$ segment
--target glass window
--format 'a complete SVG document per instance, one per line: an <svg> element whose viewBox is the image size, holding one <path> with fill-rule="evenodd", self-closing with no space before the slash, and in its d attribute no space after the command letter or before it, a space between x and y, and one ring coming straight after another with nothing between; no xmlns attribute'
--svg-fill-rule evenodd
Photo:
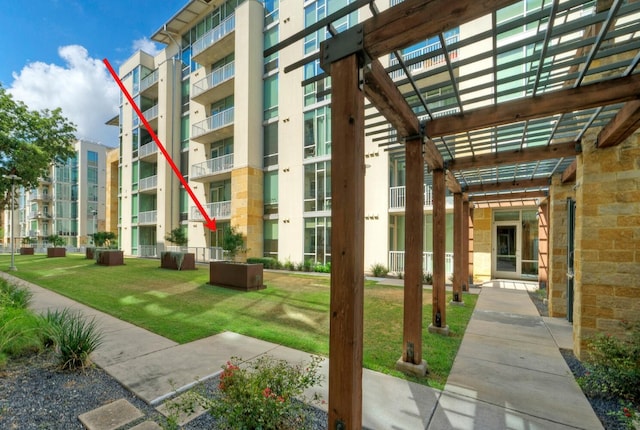
<svg viewBox="0 0 640 430"><path fill-rule="evenodd" d="M520 218L520 212L518 211L495 211L494 214L494 221L518 221Z"/></svg>
<svg viewBox="0 0 640 430"><path fill-rule="evenodd" d="M331 258L331 217L312 217L310 218L305 218L304 231L304 259L314 261L323 264L330 262Z"/></svg>
<svg viewBox="0 0 640 430"><path fill-rule="evenodd" d="M269 214L278 213L278 172L276 169L275 171L264 172L264 213Z"/></svg>
<svg viewBox="0 0 640 430"><path fill-rule="evenodd" d="M304 159L329 155L331 152L331 119L330 106L327 105L304 113Z"/></svg>
<svg viewBox="0 0 640 430"><path fill-rule="evenodd" d="M270 257L277 258L278 254L278 220L264 220L264 257Z"/></svg>
<svg viewBox="0 0 640 430"><path fill-rule="evenodd" d="M278 164L278 122L273 122L264 126L263 141L264 149L264 167L272 166Z"/></svg>
<svg viewBox="0 0 640 430"><path fill-rule="evenodd" d="M304 166L304 212L330 211L331 207L331 166L329 161L324 162L308 164Z"/></svg>
<svg viewBox="0 0 640 430"><path fill-rule="evenodd" d="M264 79L264 119L267 120L276 117L278 114L278 76L277 74Z"/></svg>

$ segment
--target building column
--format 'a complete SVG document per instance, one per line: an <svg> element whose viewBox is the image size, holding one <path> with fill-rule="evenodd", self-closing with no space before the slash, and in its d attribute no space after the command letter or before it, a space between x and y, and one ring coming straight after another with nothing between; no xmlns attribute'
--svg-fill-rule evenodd
<svg viewBox="0 0 640 430"><path fill-rule="evenodd" d="M446 291L445 287L446 273L445 267L446 261L445 257L446 245L446 206L445 193L446 189L445 178L445 174L443 169L437 169L432 171L433 183L432 193L433 199L433 274L432 297L433 308L432 321L428 328L429 332L445 335L449 335L449 328L446 324Z"/></svg>
<svg viewBox="0 0 640 430"><path fill-rule="evenodd" d="M548 208L549 240L548 250L549 254L548 263L548 303L549 317L567 317L567 311L567 224L567 198L575 199L574 183L562 184L561 175L553 176L550 188Z"/></svg>
<svg viewBox="0 0 640 430"><path fill-rule="evenodd" d="M422 139L414 139L406 142L405 147L406 161L406 193L405 216L405 260L404 293L403 346L402 358L396 364L396 368L406 373L422 376L426 375L427 365L422 358L422 322L423 288L422 282L423 272L423 265L424 199L424 159L422 151Z"/></svg>
<svg viewBox="0 0 640 430"><path fill-rule="evenodd" d="M537 212L538 220L538 278L539 288L547 288L548 282L549 260L549 252L548 254L549 246L549 217L548 212L549 206L546 200L538 206L538 214Z"/></svg>
<svg viewBox="0 0 640 430"><path fill-rule="evenodd" d="M453 241L454 259L453 263L454 267L453 272L453 299L450 304L463 305L462 295L464 279L462 265L463 267L463 198L462 193L454 193L454 218Z"/></svg>
<svg viewBox="0 0 640 430"><path fill-rule="evenodd" d="M329 380L329 428L362 429L362 368L363 352L364 256L364 94L359 88L359 61L357 53L331 63L332 91L331 119L332 123L332 188L332 258L330 308Z"/></svg>
<svg viewBox="0 0 640 430"><path fill-rule="evenodd" d="M467 258L467 265L468 285L470 286L475 283L474 278L474 209L472 204L467 200L468 209L467 214L467 230L468 238L466 242L468 247Z"/></svg>

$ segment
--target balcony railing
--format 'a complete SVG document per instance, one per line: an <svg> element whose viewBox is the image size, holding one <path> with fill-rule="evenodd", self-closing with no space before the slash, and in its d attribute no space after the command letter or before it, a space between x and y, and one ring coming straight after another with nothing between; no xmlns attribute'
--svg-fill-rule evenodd
<svg viewBox="0 0 640 430"><path fill-rule="evenodd" d="M209 203L204 206L210 218L229 218L231 214L231 201L222 201L220 202ZM204 218L199 210L197 206L191 206L191 220L196 221L204 221Z"/></svg>
<svg viewBox="0 0 640 430"><path fill-rule="evenodd" d="M158 106L157 104L152 107L144 111L143 114L144 118L148 121L154 119L158 117Z"/></svg>
<svg viewBox="0 0 640 430"><path fill-rule="evenodd" d="M138 223L141 224L156 224L157 222L157 210L155 210L151 211L139 212L138 217Z"/></svg>
<svg viewBox="0 0 640 430"><path fill-rule="evenodd" d="M233 124L234 118L234 109L233 107L213 115L204 120L197 123L192 126L192 137L196 137L223 127L228 125Z"/></svg>
<svg viewBox="0 0 640 430"><path fill-rule="evenodd" d="M234 77L235 71L234 61L215 70L203 79L193 84L192 97L196 97L206 91Z"/></svg>
<svg viewBox="0 0 640 430"><path fill-rule="evenodd" d="M143 178L139 180L139 191L154 189L157 187L157 175L156 175L148 177L144 178Z"/></svg>
<svg viewBox="0 0 640 430"><path fill-rule="evenodd" d="M158 148L156 143L155 142L151 142L143 145L139 148L139 151L138 156L141 158L158 152Z"/></svg>
<svg viewBox="0 0 640 430"><path fill-rule="evenodd" d="M420 60L412 64L407 65L407 69L412 72L423 69L426 69L437 65L444 64L446 61L444 54L440 54L435 56ZM410 64L412 59L426 55L431 52L437 51L442 47L439 41L419 49L403 54L403 61ZM401 68L390 73L390 77L394 80L406 77L404 72ZM446 45L454 43L459 40L459 36L457 34L447 37L445 41ZM456 49L449 52L450 59L457 59L459 54L458 50ZM391 56L390 62L390 66L398 65L398 61L395 56Z"/></svg>
<svg viewBox="0 0 640 430"><path fill-rule="evenodd" d="M140 257L156 257L157 255L157 245L140 245L138 246L137 255Z"/></svg>
<svg viewBox="0 0 640 430"><path fill-rule="evenodd" d="M150 74L143 78L140 83L140 87L139 91L141 92L158 82L159 74L158 70L155 70Z"/></svg>
<svg viewBox="0 0 640 430"><path fill-rule="evenodd" d="M47 201L51 200L51 196L49 194L39 193L32 193L30 199L33 200L40 200Z"/></svg>
<svg viewBox="0 0 640 430"><path fill-rule="evenodd" d="M406 205L406 186L399 186L397 187L390 187L389 192L389 209L404 209ZM425 206L433 206L432 192L432 188L430 186L424 185L424 189L423 200Z"/></svg>
<svg viewBox="0 0 640 430"><path fill-rule="evenodd" d="M404 273L405 269L405 251L389 251L389 271L395 273ZM423 252L423 272L433 274L433 252ZM448 278L453 272L453 253L445 253L445 273Z"/></svg>
<svg viewBox="0 0 640 430"><path fill-rule="evenodd" d="M233 168L233 160L234 153L222 156L207 160L207 161L196 164L193 165L191 171L191 177L194 178L207 176L221 172Z"/></svg>
<svg viewBox="0 0 640 430"><path fill-rule="evenodd" d="M220 247L187 247L171 246L167 246L165 251L176 252L184 252L193 253L195 256L195 261L198 263L207 263L211 261L228 259L227 252Z"/></svg>
<svg viewBox="0 0 640 430"><path fill-rule="evenodd" d="M233 13L217 26L202 36L200 39L196 40L192 46L192 56L195 56L214 44L235 29L235 15Z"/></svg>

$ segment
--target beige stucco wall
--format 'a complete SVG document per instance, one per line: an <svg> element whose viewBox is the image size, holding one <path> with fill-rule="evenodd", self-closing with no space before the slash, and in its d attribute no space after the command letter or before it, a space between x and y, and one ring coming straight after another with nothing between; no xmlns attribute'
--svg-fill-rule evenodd
<svg viewBox="0 0 640 430"><path fill-rule="evenodd" d="M473 277L474 283L481 283L491 279L492 273L491 248L492 238L491 240L492 212L491 208L474 208L473 213Z"/></svg>

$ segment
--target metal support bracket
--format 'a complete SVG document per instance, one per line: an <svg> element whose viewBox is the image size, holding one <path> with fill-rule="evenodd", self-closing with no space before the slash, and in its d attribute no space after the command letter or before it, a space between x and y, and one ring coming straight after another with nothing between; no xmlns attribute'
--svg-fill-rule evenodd
<svg viewBox="0 0 640 430"><path fill-rule="evenodd" d="M359 54L360 60L360 68L371 62L364 50L364 30L362 24L358 24L340 33L338 33L322 42L320 46L320 66L326 73L330 74L331 63L335 62L348 56L354 54Z"/></svg>

